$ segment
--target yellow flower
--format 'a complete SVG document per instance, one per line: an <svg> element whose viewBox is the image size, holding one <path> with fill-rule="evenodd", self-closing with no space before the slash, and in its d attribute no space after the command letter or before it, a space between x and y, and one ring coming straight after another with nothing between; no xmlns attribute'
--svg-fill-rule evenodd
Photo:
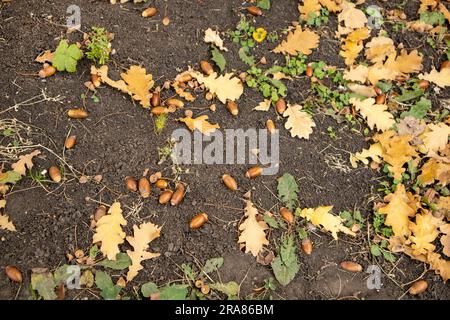
<svg viewBox="0 0 450 320"><path fill-rule="evenodd" d="M259 43L260 43L266 38L267 32L264 28L258 28L253 32L252 36L255 41Z"/></svg>

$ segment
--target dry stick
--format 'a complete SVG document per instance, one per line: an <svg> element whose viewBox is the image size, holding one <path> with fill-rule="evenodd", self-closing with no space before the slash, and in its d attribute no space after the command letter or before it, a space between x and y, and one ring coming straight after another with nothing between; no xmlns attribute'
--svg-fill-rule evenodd
<svg viewBox="0 0 450 320"><path fill-rule="evenodd" d="M56 102L62 103L61 100L66 97L59 95L55 97L48 97L44 89L41 89L41 94L33 97L24 101L17 103L14 105L0 112L0 114L2 114L12 110L18 111L18 108L24 106L28 106L38 104L45 101ZM38 101L33 101L36 100Z"/></svg>

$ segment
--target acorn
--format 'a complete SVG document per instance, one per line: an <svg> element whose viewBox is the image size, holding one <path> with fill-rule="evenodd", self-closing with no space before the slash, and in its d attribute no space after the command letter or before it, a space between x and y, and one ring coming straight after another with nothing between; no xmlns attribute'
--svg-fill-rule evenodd
<svg viewBox="0 0 450 320"><path fill-rule="evenodd" d="M209 294L210 290L210 288L208 284L205 284L201 286L200 291L203 292L201 293L205 295Z"/></svg>
<svg viewBox="0 0 450 320"><path fill-rule="evenodd" d="M304 238L301 243L301 247L303 252L308 255L310 255L312 252L313 247L312 242L309 238Z"/></svg>
<svg viewBox="0 0 450 320"><path fill-rule="evenodd" d="M160 92L155 90L153 93L152 97L151 98L151 104L153 107L157 107L160 106L161 101L160 96Z"/></svg>
<svg viewBox="0 0 450 320"><path fill-rule="evenodd" d="M168 185L168 184L167 180L162 179L158 179L155 183L155 186L160 189L166 189Z"/></svg>
<svg viewBox="0 0 450 320"><path fill-rule="evenodd" d="M306 76L311 77L312 77L313 73L313 69L311 65L308 64L305 72Z"/></svg>
<svg viewBox="0 0 450 320"><path fill-rule="evenodd" d="M450 68L450 62L449 60L445 60L447 61L442 62L440 66L440 71L441 71L446 68Z"/></svg>
<svg viewBox="0 0 450 320"><path fill-rule="evenodd" d="M86 110L79 108L68 109L68 115L70 118L77 119L84 119L88 117L88 113Z"/></svg>
<svg viewBox="0 0 450 320"><path fill-rule="evenodd" d="M56 68L50 65L47 66L40 70L38 74L40 78L46 78L51 76L55 74L56 72Z"/></svg>
<svg viewBox="0 0 450 320"><path fill-rule="evenodd" d="M152 17L157 13L157 9L153 7L149 7L142 11L142 17Z"/></svg>
<svg viewBox="0 0 450 320"><path fill-rule="evenodd" d="M379 94L381 95L377 95L376 98L376 104L380 105L385 103L386 99L386 98L385 94Z"/></svg>
<svg viewBox="0 0 450 320"><path fill-rule="evenodd" d="M213 73L214 72L213 68L209 62L204 60L202 60L201 62L200 60L200 65L201 69L204 74L209 75Z"/></svg>
<svg viewBox="0 0 450 320"><path fill-rule="evenodd" d="M195 287L200 289L203 285L204 283L202 279L197 279L195 282Z"/></svg>
<svg viewBox="0 0 450 320"><path fill-rule="evenodd" d="M71 149L75 146L76 142L76 136L74 135L70 136L66 139L66 140L64 145L66 149Z"/></svg>
<svg viewBox="0 0 450 320"><path fill-rule="evenodd" d="M283 218L284 220L290 224L293 224L294 222L294 216L292 212L288 209L284 207L280 208L280 214Z"/></svg>
<svg viewBox="0 0 450 320"><path fill-rule="evenodd" d="M429 81L423 79L418 82L418 87L423 90L426 90L429 86L430 85Z"/></svg>
<svg viewBox="0 0 450 320"><path fill-rule="evenodd" d="M164 190L159 197L159 203L162 204L166 204L171 200L173 193L173 191L171 190Z"/></svg>
<svg viewBox="0 0 450 320"><path fill-rule="evenodd" d="M203 226L208 220L208 215L205 213L202 213L198 214L192 218L189 225L191 229L197 229Z"/></svg>
<svg viewBox="0 0 450 320"><path fill-rule="evenodd" d="M158 115L165 114L169 113L169 109L165 107L159 106L157 107L155 107L151 109L151 113L154 115Z"/></svg>
<svg viewBox="0 0 450 320"><path fill-rule="evenodd" d="M276 128L274 122L270 119L269 118L266 122L266 127L268 131L272 134L275 132Z"/></svg>
<svg viewBox="0 0 450 320"><path fill-rule="evenodd" d="M149 179L150 183L156 183L157 181L157 180L161 179L162 175L162 173L160 172L155 172L155 173L150 175ZM143 174L144 176L147 174Z"/></svg>
<svg viewBox="0 0 450 320"><path fill-rule="evenodd" d="M233 191L236 191L238 187L237 184L236 180L229 175L228 174L224 174L222 177L222 180L224 184L225 184L227 188Z"/></svg>
<svg viewBox="0 0 450 320"><path fill-rule="evenodd" d="M53 181L57 183L61 182L62 178L61 173L58 167L53 166L51 167L50 167L48 171L49 175L52 180Z"/></svg>
<svg viewBox="0 0 450 320"><path fill-rule="evenodd" d="M416 295L424 292L428 288L428 284L426 280L419 280L415 282L414 282L408 291L411 295Z"/></svg>
<svg viewBox="0 0 450 320"><path fill-rule="evenodd" d="M258 7L254 6L251 6L246 8L247 12L254 16L261 16L263 14L262 10Z"/></svg>
<svg viewBox="0 0 450 320"><path fill-rule="evenodd" d="M231 101L228 101L226 106L228 111L234 116L237 116L239 112L237 104L233 101L229 100Z"/></svg>
<svg viewBox="0 0 450 320"><path fill-rule="evenodd" d="M260 167L256 166L251 168L246 172L245 176L250 179L253 179L261 175L263 169Z"/></svg>
<svg viewBox="0 0 450 320"><path fill-rule="evenodd" d="M136 192L138 188L136 179L134 177L128 176L124 179L127 190L134 192Z"/></svg>
<svg viewBox="0 0 450 320"><path fill-rule="evenodd" d="M5 272L8 278L12 281L18 283L22 283L23 279L21 271L16 267L14 266L6 266L5 268Z"/></svg>
<svg viewBox="0 0 450 320"><path fill-rule="evenodd" d="M170 201L172 206L178 205L183 199L185 194L185 188L183 184L181 183L179 183L175 191L172 196Z"/></svg>
<svg viewBox="0 0 450 320"><path fill-rule="evenodd" d="M150 187L150 183L147 178L143 177L139 179L138 187L140 194L143 198L148 198L150 195L151 191Z"/></svg>
<svg viewBox="0 0 450 320"><path fill-rule="evenodd" d="M182 102L181 100L174 98L170 98L166 100L165 103L168 106L175 106L177 108L183 108L184 106L183 100Z"/></svg>
<svg viewBox="0 0 450 320"><path fill-rule="evenodd" d="M281 115L285 112L286 108L286 103L284 99L283 98L279 98L275 105L275 106L277 113Z"/></svg>
<svg viewBox="0 0 450 320"><path fill-rule="evenodd" d="M340 264L342 268L343 269L347 271L354 272L361 272L362 270L363 269L361 265L355 262L351 261L344 261Z"/></svg>
<svg viewBox="0 0 450 320"><path fill-rule="evenodd" d="M106 206L102 205L100 205L95 211L94 215L94 219L95 221L99 221L102 217L106 215L107 211L107 210Z"/></svg>

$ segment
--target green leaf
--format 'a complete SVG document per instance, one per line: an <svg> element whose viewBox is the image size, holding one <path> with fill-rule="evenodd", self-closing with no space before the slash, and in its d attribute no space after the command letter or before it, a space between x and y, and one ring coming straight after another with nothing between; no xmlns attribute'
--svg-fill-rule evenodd
<svg viewBox="0 0 450 320"><path fill-rule="evenodd" d="M13 184L21 180L22 176L18 173L15 171L5 171L7 172L0 173L0 182L1 184L5 184L8 183Z"/></svg>
<svg viewBox="0 0 450 320"><path fill-rule="evenodd" d="M109 268L116 270L122 270L128 268L132 263L132 262L129 256L125 253L118 253L116 256L116 261L105 259L98 264L104 267Z"/></svg>
<svg viewBox="0 0 450 320"><path fill-rule="evenodd" d="M240 289L239 284L233 281L226 283L216 283L210 284L211 289L219 291L227 295L229 300L233 300L237 299L239 292Z"/></svg>
<svg viewBox="0 0 450 320"><path fill-rule="evenodd" d="M203 271L206 273L210 273L216 270L217 270L223 265L224 261L223 257L219 257L217 258L212 258L207 260L204 267L203 266Z"/></svg>
<svg viewBox="0 0 450 320"><path fill-rule="evenodd" d="M54 280L56 284L57 285L61 284L61 283L66 281L73 273L74 272L68 272L68 269L69 265L63 265L59 267L54 271Z"/></svg>
<svg viewBox="0 0 450 320"><path fill-rule="evenodd" d="M2 135L6 137L8 137L14 134L14 131L10 128L6 128L8 129L3 130Z"/></svg>
<svg viewBox="0 0 450 320"><path fill-rule="evenodd" d="M370 248L370 250L372 255L377 257L381 255L382 253L381 249L378 245L374 244L372 244Z"/></svg>
<svg viewBox="0 0 450 320"><path fill-rule="evenodd" d="M293 236L287 236L283 238L279 254L273 261L271 265L274 272L275 277L279 283L285 286L292 281L299 270L299 266L296 253L296 248Z"/></svg>
<svg viewBox="0 0 450 320"><path fill-rule="evenodd" d="M389 82L384 82L380 81L376 84L376 88L377 87L384 93L388 92L392 88L392 84Z"/></svg>
<svg viewBox="0 0 450 320"><path fill-rule="evenodd" d="M101 296L106 300L116 300L118 295L122 288L114 284L110 276L106 273L102 271L96 271L95 279L95 283L97 287L101 290Z"/></svg>
<svg viewBox="0 0 450 320"><path fill-rule="evenodd" d="M186 285L170 285L172 286L167 286L161 289L160 292L160 300L186 300L186 297L188 293L188 286Z"/></svg>
<svg viewBox="0 0 450 320"><path fill-rule="evenodd" d="M222 54L215 46L212 46L211 48L211 52L212 58L211 58L220 69L221 73L225 69L226 63L225 57Z"/></svg>
<svg viewBox="0 0 450 320"><path fill-rule="evenodd" d="M391 252L384 250L383 251L383 255L384 259L388 261L389 262L395 262L396 258L395 257Z"/></svg>
<svg viewBox="0 0 450 320"><path fill-rule="evenodd" d="M95 281L94 276L91 270L85 270L81 276L80 279L80 285L90 288L93 286Z"/></svg>
<svg viewBox="0 0 450 320"><path fill-rule="evenodd" d="M270 0L258 0L257 5L260 8L265 10L269 10L271 5L271 4Z"/></svg>
<svg viewBox="0 0 450 320"><path fill-rule="evenodd" d="M81 50L77 46L76 44L71 44L69 47L67 40L61 40L57 48L54 53L52 61L53 66L59 71L63 71L74 72L76 71L76 67L78 60L80 60L83 54Z"/></svg>
<svg viewBox="0 0 450 320"><path fill-rule="evenodd" d="M253 56L248 54L244 48L240 48L238 52L239 58L246 64L250 66L252 66L255 64L255 60Z"/></svg>
<svg viewBox="0 0 450 320"><path fill-rule="evenodd" d="M32 289L37 291L39 295L45 300L54 300L58 297L55 293L55 289L57 285L54 280L53 275L48 272L46 273L33 273L31 276L31 285Z"/></svg>
<svg viewBox="0 0 450 320"><path fill-rule="evenodd" d="M430 100L426 98L422 97L421 98L416 104L411 107L409 111L402 112L400 116L402 118L406 118L404 117L410 116L414 117L418 119L423 119L431 108L432 104Z"/></svg>
<svg viewBox="0 0 450 320"><path fill-rule="evenodd" d="M144 284L143 284L141 288L141 292L144 297L150 297L150 295L155 293L159 292L158 288L156 284L152 282L148 282Z"/></svg>
<svg viewBox="0 0 450 320"><path fill-rule="evenodd" d="M192 268L191 264L187 264L183 263L181 266L181 268L186 276L192 281L195 281L196 275L197 277L197 272L195 272Z"/></svg>
<svg viewBox="0 0 450 320"><path fill-rule="evenodd" d="M307 232L304 228L299 228L297 231L299 239L302 240L308 237L308 233Z"/></svg>
<svg viewBox="0 0 450 320"><path fill-rule="evenodd" d="M420 21L433 26L439 25L443 25L445 23L445 19L444 15L440 12L435 11L433 12L422 12L419 19Z"/></svg>
<svg viewBox="0 0 450 320"><path fill-rule="evenodd" d="M279 225L274 217L272 217L266 214L264 214L263 218L266 223L272 228L277 229L279 228Z"/></svg>
<svg viewBox="0 0 450 320"><path fill-rule="evenodd" d="M89 257L94 260L97 256L99 252L99 249L97 245L95 245L91 247L89 251Z"/></svg>
<svg viewBox="0 0 450 320"><path fill-rule="evenodd" d="M278 179L278 184L277 188L278 192L278 196L287 207L288 209L292 211L297 202L298 198L297 196L299 189L296 181L294 177L288 173L286 173Z"/></svg>
<svg viewBox="0 0 450 320"><path fill-rule="evenodd" d="M397 96L395 99L400 102L404 102L415 99L423 95L424 94L424 90L420 89L416 89L412 90L404 90L401 95Z"/></svg>

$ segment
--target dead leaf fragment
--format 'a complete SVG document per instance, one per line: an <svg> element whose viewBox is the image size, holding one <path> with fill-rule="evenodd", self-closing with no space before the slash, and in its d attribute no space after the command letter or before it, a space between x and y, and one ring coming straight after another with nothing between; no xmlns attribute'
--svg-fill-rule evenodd
<svg viewBox="0 0 450 320"><path fill-rule="evenodd" d="M276 47L272 52L294 55L296 55L300 52L306 55L312 54L312 50L318 47L320 37L314 32L307 29L303 30L298 24L295 29L295 30L289 33L286 40L283 40L281 44Z"/></svg>
<svg viewBox="0 0 450 320"><path fill-rule="evenodd" d="M290 130L291 138L296 136L300 138L309 139L310 134L314 131L312 128L316 126L311 116L307 113L301 110L303 108L297 104L292 105L288 104L286 111L283 113L283 117L287 117L288 118L285 124L286 129Z"/></svg>
<svg viewBox="0 0 450 320"><path fill-rule="evenodd" d="M238 228L241 232L239 236L238 243L239 243L245 246L245 253L250 252L256 258L263 248L264 245L270 244L266 237L265 230L269 229L269 228L265 221L258 221L256 217L258 213L258 211L251 201L247 199L246 206L244 212L245 219Z"/></svg>
<svg viewBox="0 0 450 320"><path fill-rule="evenodd" d="M27 169L31 170L33 166L32 158L42 153L38 150L34 150L34 151L28 154L19 156L19 160L15 163L11 165L11 168L16 172L23 176L26 175L26 169Z"/></svg>

